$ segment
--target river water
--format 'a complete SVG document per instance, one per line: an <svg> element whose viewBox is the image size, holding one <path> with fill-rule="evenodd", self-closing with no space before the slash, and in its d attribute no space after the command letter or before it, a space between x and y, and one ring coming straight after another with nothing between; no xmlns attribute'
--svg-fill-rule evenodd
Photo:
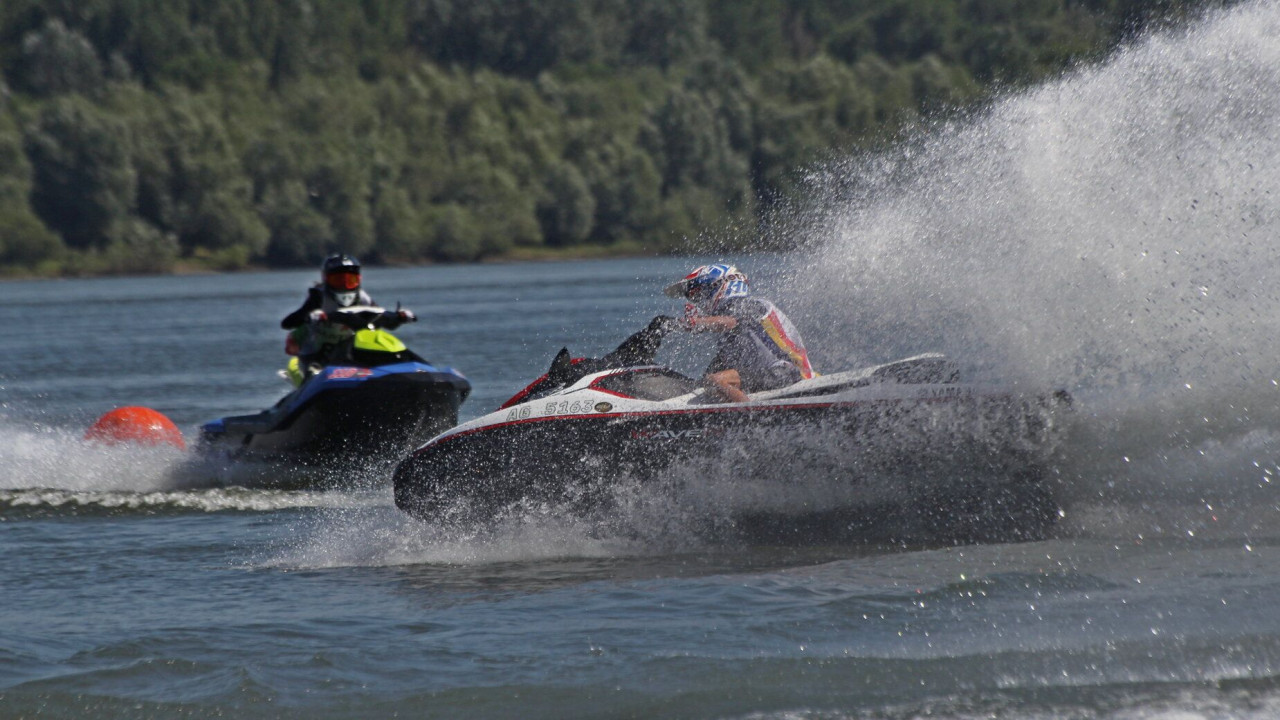
<svg viewBox="0 0 1280 720"><path fill-rule="evenodd" d="M803 253L735 258L759 292L778 301L806 335L817 369L830 372L927 350L947 351L969 375L1072 391L1078 409L1057 473L1065 517L1044 542L956 546L764 545L726 539L717 507L657 504L602 524L536 509L490 530L434 527L398 513L385 484L317 492L245 488L174 450L88 447L79 438L98 415L121 404L160 409L192 439L202 420L264 408L284 394L281 317L300 302L314 272L3 283L0 291L0 627L0 717L207 717L1220 718L1280 716L1280 371L1279 247L1280 3L1258 1L1124 50L1109 63L1001 102L962 123L939 126L885 155L853 158L813 173L811 206L775 230L801 234ZM559 347L599 355L655 314L678 311L659 289L706 257L366 270L366 286L381 303L411 306L422 320L397 333L430 361L460 368L475 385L463 419L489 411L543 370ZM670 361L696 371L700 347L684 347Z"/></svg>

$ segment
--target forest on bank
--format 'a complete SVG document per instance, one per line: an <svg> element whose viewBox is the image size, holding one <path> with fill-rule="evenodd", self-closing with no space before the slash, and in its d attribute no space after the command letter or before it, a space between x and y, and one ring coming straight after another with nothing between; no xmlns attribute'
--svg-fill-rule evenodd
<svg viewBox="0 0 1280 720"><path fill-rule="evenodd" d="M762 221L803 194L802 169L825 158L876 149L925 123L1097 59L1156 24L1175 23L1224 0L4 0L0 5L0 273L49 275L306 265L337 249L380 263L449 262L545 253L671 252L705 250L709 242L752 248L786 242L757 232Z"/></svg>

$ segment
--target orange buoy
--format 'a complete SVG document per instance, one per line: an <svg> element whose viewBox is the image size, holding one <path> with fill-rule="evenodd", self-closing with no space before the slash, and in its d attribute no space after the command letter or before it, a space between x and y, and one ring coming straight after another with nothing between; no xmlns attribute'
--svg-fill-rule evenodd
<svg viewBox="0 0 1280 720"><path fill-rule="evenodd" d="M104 414L86 431L84 439L109 444L131 443L149 445L170 445L184 450L186 446L181 432L173 422L163 414L149 408L136 406L116 408Z"/></svg>

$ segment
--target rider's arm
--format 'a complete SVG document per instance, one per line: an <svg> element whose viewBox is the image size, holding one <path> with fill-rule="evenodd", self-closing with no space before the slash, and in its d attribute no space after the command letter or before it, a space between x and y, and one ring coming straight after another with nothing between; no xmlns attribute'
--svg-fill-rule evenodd
<svg viewBox="0 0 1280 720"><path fill-rule="evenodd" d="M694 316L686 319L687 328L693 332L727 332L737 328L738 322L736 317L725 315L714 315L710 316Z"/></svg>
<svg viewBox="0 0 1280 720"><path fill-rule="evenodd" d="M744 322L749 323L757 317L763 317L766 311L753 298L744 298L730 301L721 306L719 314L700 315L692 305L686 305L686 313L682 323L690 332L708 332L725 333L735 330Z"/></svg>
<svg viewBox="0 0 1280 720"><path fill-rule="evenodd" d="M309 289L307 298L301 307L288 315L281 322L282 329L290 330L306 323L309 319L310 313L314 310L319 309L322 305L322 292L317 288L314 287Z"/></svg>

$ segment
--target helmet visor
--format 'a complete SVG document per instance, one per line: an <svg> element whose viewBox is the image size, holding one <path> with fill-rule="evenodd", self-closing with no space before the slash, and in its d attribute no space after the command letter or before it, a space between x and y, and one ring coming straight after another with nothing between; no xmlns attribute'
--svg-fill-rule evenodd
<svg viewBox="0 0 1280 720"><path fill-rule="evenodd" d="M345 270L333 272L326 274L325 280L328 287L336 291L351 291L360 288L361 278L359 271L351 271Z"/></svg>
<svg viewBox="0 0 1280 720"><path fill-rule="evenodd" d="M709 283L690 283L685 290L685 298L690 301L695 302L701 302L709 299L712 293L712 285Z"/></svg>

